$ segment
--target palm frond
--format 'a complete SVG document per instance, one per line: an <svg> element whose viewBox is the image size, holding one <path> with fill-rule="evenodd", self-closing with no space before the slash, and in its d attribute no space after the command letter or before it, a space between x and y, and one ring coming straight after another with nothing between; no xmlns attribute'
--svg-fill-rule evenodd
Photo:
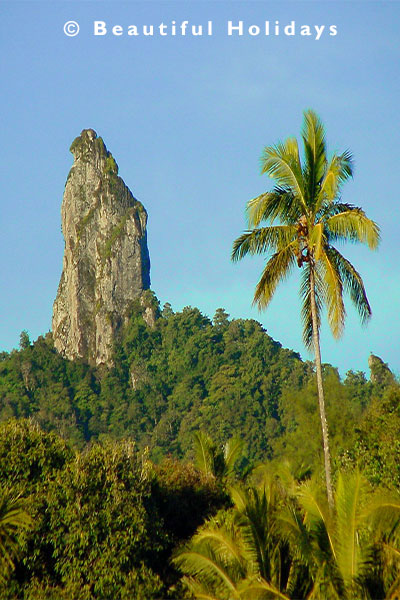
<svg viewBox="0 0 400 600"><path fill-rule="evenodd" d="M319 184L323 177L326 164L326 149L324 128L320 120L314 111L310 110L304 112L304 121L302 134L305 156L304 178L307 196L307 202L310 206L314 207Z"/></svg>
<svg viewBox="0 0 400 600"><path fill-rule="evenodd" d="M241 438L237 437L233 437L225 443L223 450L225 467L225 475L229 475L233 472L234 466L237 461L241 455L243 451L244 447L244 442Z"/></svg>
<svg viewBox="0 0 400 600"><path fill-rule="evenodd" d="M315 480L310 480L300 485L297 493L298 501L304 512L304 523L309 531L310 540L314 540L311 546L311 554L314 565L314 583L318 578L315 573L315 569L319 570L327 564L333 563L330 567L332 577L334 570L334 565L337 559L334 522L328 506L326 497L322 495L318 486Z"/></svg>
<svg viewBox="0 0 400 600"><path fill-rule="evenodd" d="M342 184L353 175L353 159L350 151L346 151L340 155L333 155L326 169L326 171L320 186L316 207L317 212L325 201L332 202L338 197Z"/></svg>
<svg viewBox="0 0 400 600"><path fill-rule="evenodd" d="M206 586L210 590L215 589L222 585L222 589L228 591L230 598L239 599L236 583L226 566L221 564L215 553L211 548L206 546L202 551L191 550L183 551L172 560L183 572L202 584L202 587Z"/></svg>
<svg viewBox="0 0 400 600"><path fill-rule="evenodd" d="M397 545L400 559L400 497L399 493L378 491L373 495L369 504L364 511L366 517L371 524L371 528L376 538L383 538Z"/></svg>
<svg viewBox="0 0 400 600"><path fill-rule="evenodd" d="M350 587L357 578L360 571L363 565L359 536L359 530L362 517L360 510L366 489L366 481L358 470L353 473L347 474L345 480L341 473L339 473L336 489L335 497L336 515L336 536L337 564L341 575L346 586Z"/></svg>
<svg viewBox="0 0 400 600"><path fill-rule="evenodd" d="M329 254L335 257L335 262L339 270L342 281L344 285L344 289L349 293L350 297L360 316L362 323L365 323L370 317L372 313L366 294L366 293L362 279L360 275L349 261L344 257L334 247L329 247Z"/></svg>
<svg viewBox="0 0 400 600"><path fill-rule="evenodd" d="M276 545L275 535L274 514L274 505L268 501L266 489L263 487L246 489L236 486L230 489L230 493L236 509L243 518L242 525L242 533L250 555L257 566L257 572L266 579L271 580L273 558L273 549Z"/></svg>
<svg viewBox="0 0 400 600"><path fill-rule="evenodd" d="M343 284L339 267L337 263L337 254L332 252L328 246L321 256L319 263L322 267L325 286L325 303L327 307L328 315L328 321L333 335L336 339L342 335L346 313L343 300Z"/></svg>
<svg viewBox="0 0 400 600"><path fill-rule="evenodd" d="M176 552L172 562L186 575L186 582L196 597L214 596L219 599L238 598L237 584L248 576L251 563L251 558L243 538L241 525L236 522L234 514L223 511L204 524L186 546Z"/></svg>
<svg viewBox="0 0 400 600"><path fill-rule="evenodd" d="M240 594L240 598L243 600L290 600L290 597L283 593L275 586L263 579L264 578L257 578L247 579L239 586Z"/></svg>
<svg viewBox="0 0 400 600"><path fill-rule="evenodd" d="M211 548L220 562L226 564L235 565L235 569L239 577L244 577L246 573L246 566L247 550L244 545L241 533L234 523L220 523L210 520L205 527L199 529L195 536L192 538L191 545L192 549L207 547Z"/></svg>
<svg viewBox="0 0 400 600"><path fill-rule="evenodd" d="M370 249L376 249L380 240L380 236L379 227L376 222L366 217L365 212L360 208L355 207L351 209L344 211L332 216L326 220L325 225L329 233L330 239L335 240L366 243Z"/></svg>
<svg viewBox="0 0 400 600"><path fill-rule="evenodd" d="M316 214L316 221L326 221L330 217L344 212L351 211L357 207L349 203L343 202L341 199L333 202L329 201L325 201L319 206L319 210Z"/></svg>
<svg viewBox="0 0 400 600"><path fill-rule="evenodd" d="M234 241L231 257L233 261L241 260L247 254L255 255L267 253L271 251L276 252L280 250L286 246L294 239L296 232L295 226L281 225L276 225L252 230L244 233Z"/></svg>
<svg viewBox="0 0 400 600"><path fill-rule="evenodd" d="M204 473L208 475L214 475L215 469L215 446L212 440L208 435L201 431L198 431L193 433L195 456L195 463L198 469L199 469Z"/></svg>
<svg viewBox="0 0 400 600"><path fill-rule="evenodd" d="M295 256L294 249L297 242L292 242L271 257L265 267L256 288L253 301L253 305L257 305L260 310L265 309L271 300L274 293L279 282L284 280L289 274L295 263Z"/></svg>
<svg viewBox="0 0 400 600"><path fill-rule="evenodd" d="M186 576L186 575L182 577L182 581L192 593L196 600L221 600L221 596L217 591L217 593L212 585L209 585L204 582L198 582L194 577Z"/></svg>
<svg viewBox="0 0 400 600"><path fill-rule="evenodd" d="M292 189L294 194L299 200L303 206L304 211L308 208L305 202L303 177L301 164L297 140L293 137L286 140L273 146L265 147L261 159L262 166L261 173L266 173L277 181L280 187Z"/></svg>
<svg viewBox="0 0 400 600"><path fill-rule="evenodd" d="M283 535L288 539L292 554L299 563L312 567L313 561L313 550L312 541L309 530L306 526L303 520L303 515L293 503L289 503L279 515L279 527Z"/></svg>
<svg viewBox="0 0 400 600"><path fill-rule="evenodd" d="M297 222L303 212L301 203L297 199L290 188L284 188L276 185L272 191L263 194L249 201L246 206L246 211L249 228L258 227L262 221L267 221L272 222L276 219L285 224L293 224Z"/></svg>
<svg viewBox="0 0 400 600"><path fill-rule="evenodd" d="M23 501L19 495L15 495L11 490L5 489L0 491L0 560L3 564L0 568L0 582L5 580L5 576L14 566L14 560L18 554L19 546L16 537L17 531L29 529L32 525L32 519L25 510Z"/></svg>
<svg viewBox="0 0 400 600"><path fill-rule="evenodd" d="M324 231L323 223L320 222L313 226L309 236L309 244L312 250L313 256L317 263L320 258L323 247L325 246L327 241Z"/></svg>

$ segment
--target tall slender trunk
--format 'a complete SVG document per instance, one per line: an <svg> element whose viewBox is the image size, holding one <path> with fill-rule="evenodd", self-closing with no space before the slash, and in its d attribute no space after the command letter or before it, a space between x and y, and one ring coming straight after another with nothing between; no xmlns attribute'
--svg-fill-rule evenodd
<svg viewBox="0 0 400 600"><path fill-rule="evenodd" d="M313 335L313 342L315 357L316 370L319 408L322 430L325 469L326 483L328 502L331 512L334 506L331 475L331 460L329 446L328 424L326 419L324 394L322 376L321 356L319 340L319 331L318 326L315 293L315 287L314 266L310 262L310 288L311 308Z"/></svg>

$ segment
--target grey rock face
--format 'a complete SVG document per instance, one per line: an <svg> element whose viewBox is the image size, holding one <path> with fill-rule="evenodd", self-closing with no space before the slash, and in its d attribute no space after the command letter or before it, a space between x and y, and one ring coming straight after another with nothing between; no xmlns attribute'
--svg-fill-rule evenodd
<svg viewBox="0 0 400 600"><path fill-rule="evenodd" d="M83 358L93 364L110 365L113 342L129 314L132 301L150 286L150 264L146 236L147 213L141 203L135 199L118 174L118 166L95 131L87 129L73 142L70 149L74 156L74 162L67 179L62 205L62 229L65 241L62 275L53 308L52 328L55 348L68 359Z"/></svg>

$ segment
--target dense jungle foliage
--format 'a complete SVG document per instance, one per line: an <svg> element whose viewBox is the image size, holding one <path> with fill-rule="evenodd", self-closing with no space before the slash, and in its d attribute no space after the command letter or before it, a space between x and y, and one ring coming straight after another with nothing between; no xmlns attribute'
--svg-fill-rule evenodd
<svg viewBox="0 0 400 600"><path fill-rule="evenodd" d="M6 600L139 598L184 598L209 593L209 598L297 598L301 597L394 598L400 584L395 575L398 564L397 512L384 509L387 497L396 508L400 483L400 386L389 369L377 356L372 358L370 380L364 373L349 371L343 381L334 367L324 364L324 379L336 485L337 512L333 521L325 504L318 520L310 505L320 503L322 448L313 364L271 339L256 320L230 320L224 309L218 309L212 321L190 306L175 314L167 303L161 311L154 295L147 291L145 303L138 301L116 347L113 369L96 368L79 361L66 361L55 351L50 333L31 344L27 332L21 333L20 350L0 354L0 544L6 551L1 558L0 596ZM347 558L327 542L343 534L341 510L344 521L354 514L353 538L364 542L357 552L357 569L351 575L342 569ZM224 467L224 443L240 437L234 466ZM197 451L202 441L223 468L206 468ZM24 518L10 529L3 519L13 511ZM371 536L364 508L370 505L376 536ZM146 323L146 312L150 308L156 318L153 326ZM220 575L206 569L201 561L214 564ZM258 555L260 539L264 539L263 558ZM253 523L262 507L263 520ZM365 564L374 564L366 576ZM251 538L260 527L261 537Z"/></svg>

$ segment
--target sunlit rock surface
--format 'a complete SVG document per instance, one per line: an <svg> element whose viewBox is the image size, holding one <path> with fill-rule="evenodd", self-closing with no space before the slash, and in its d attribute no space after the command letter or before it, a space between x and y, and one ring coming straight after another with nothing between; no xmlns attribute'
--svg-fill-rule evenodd
<svg viewBox="0 0 400 600"><path fill-rule="evenodd" d="M113 343L129 313L132 301L150 286L150 264L146 236L147 213L141 203L137 201L118 174L118 166L102 140L92 129L84 130L71 146L74 162L67 179L62 205L62 228L65 244L62 273L53 309L52 330L56 349L68 359L83 358L94 365L111 365Z"/></svg>

